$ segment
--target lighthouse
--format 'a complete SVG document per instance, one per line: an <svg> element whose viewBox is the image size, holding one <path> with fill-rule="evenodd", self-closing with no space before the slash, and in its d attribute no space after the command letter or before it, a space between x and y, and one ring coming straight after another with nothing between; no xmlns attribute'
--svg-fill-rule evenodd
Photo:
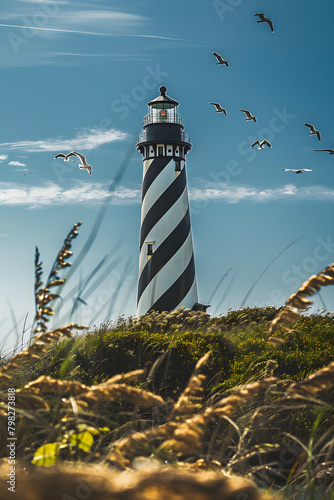
<svg viewBox="0 0 334 500"><path fill-rule="evenodd" d="M137 312L138 317L151 310L162 311L171 311L182 305L191 309L204 309L198 302L191 224L186 173L186 156L192 147L189 134L185 134L182 116L178 112L179 103L166 95L167 88L161 85L159 96L148 103L149 112L144 118L143 132L138 135L137 149L142 155L143 167L139 269Z"/></svg>

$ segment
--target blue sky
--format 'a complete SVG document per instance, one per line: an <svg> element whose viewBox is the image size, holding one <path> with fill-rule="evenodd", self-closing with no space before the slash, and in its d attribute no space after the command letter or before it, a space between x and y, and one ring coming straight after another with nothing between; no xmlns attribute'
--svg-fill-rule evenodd
<svg viewBox="0 0 334 500"><path fill-rule="evenodd" d="M281 305L308 277L334 261L333 203L334 199L334 157L313 148L334 148L332 117L334 76L332 24L334 5L328 0L316 4L308 0L253 0L200 1L196 0L127 2L100 0L96 3L85 1L2 0L0 19L0 173L0 206L1 306L0 335L10 343L21 334L27 312L25 339L34 316L34 248L38 245L46 275L70 228L78 221L82 222L78 238L73 242L74 261L95 225L103 203L108 205L101 227L91 248L62 291L63 302L53 326L67 323L78 284L84 280L106 254L107 262L91 283L92 287L73 320L92 326L106 320L135 313L142 169L141 157L134 147L147 110L146 103L157 96L162 81L167 87L167 94L177 100L193 145L187 164L196 267L200 302L207 303L220 279L226 275L211 301L210 313L222 313L241 306ZM54 159L55 154L74 150L82 151L93 168L93 176L77 168L77 159L67 163ZM330 287L314 298L315 308L332 310L333 292ZM252 284L276 255L297 239L268 269L244 302ZM273 149L258 150L248 147L256 139L269 139ZM258 24L254 13L262 12L273 20L274 34L265 23ZM246 122L239 109L248 109L257 116L257 123ZM322 140L309 135L305 122L313 124L321 132ZM230 64L229 68L216 65L213 50L221 54ZM227 116L215 113L210 101L219 102L227 111ZM119 171L123 174L111 198L108 189ZM281 168L307 168L313 170L298 176Z"/></svg>

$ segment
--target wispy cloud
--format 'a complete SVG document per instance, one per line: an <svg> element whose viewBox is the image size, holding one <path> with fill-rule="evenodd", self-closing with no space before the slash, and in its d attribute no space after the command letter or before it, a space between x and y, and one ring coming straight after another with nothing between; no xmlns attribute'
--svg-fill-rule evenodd
<svg viewBox="0 0 334 500"><path fill-rule="evenodd" d="M37 4L50 3L65 4L69 4L70 2L68 1L54 0L19 0L20 2L27 3L33 3Z"/></svg>
<svg viewBox="0 0 334 500"><path fill-rule="evenodd" d="M118 187L113 193L109 192L109 183L103 183L84 181L78 181L73 186L65 188L55 183L51 182L38 186L19 185L15 183L0 183L0 206L24 206L28 208L39 208L44 206L69 205L99 205L111 197L110 204L125 205L141 202L140 188L129 188L125 186ZM298 187L291 184L273 189L260 189L238 185L232 186L201 189L189 187L190 201L196 205L196 201L219 201L232 204L246 201L253 202L267 202L279 200L289 200L295 202L307 200L330 201L334 202L334 190L320 185Z"/></svg>
<svg viewBox="0 0 334 500"><path fill-rule="evenodd" d="M60 22L62 26L66 25L67 26L84 25L95 26L104 25L109 27L112 25L123 26L137 25L137 24L146 20L143 16L121 12L105 10L69 10L67 9L61 12L57 10L53 15L49 16L53 23ZM6 20L13 19L22 19L22 12L5 12L1 14L1 18ZM34 26L35 30L38 26ZM55 2L57 5L59 2Z"/></svg>
<svg viewBox="0 0 334 500"><path fill-rule="evenodd" d="M7 160L8 156L9 155L0 155L0 162L2 162L6 160Z"/></svg>
<svg viewBox="0 0 334 500"><path fill-rule="evenodd" d="M90 205L99 204L111 197L111 204L127 204L140 202L140 189L131 189L121 186L111 193L108 188L109 184L95 183L81 181L70 188L64 188L57 184L50 182L41 186L33 186L19 185L16 183L0 183L0 206L25 206L29 208L39 208L44 206L65 205Z"/></svg>
<svg viewBox="0 0 334 500"><path fill-rule="evenodd" d="M96 8L96 4L84 2L73 2L73 0L18 0L22 3L29 3L36 4L40 6L44 4L52 4L67 5L71 5L71 7L76 6L83 6L87 7L92 6Z"/></svg>
<svg viewBox="0 0 334 500"><path fill-rule="evenodd" d="M3 149L16 150L23 150L29 152L58 151L64 151L64 152L75 149L82 150L91 150L105 144L121 140L123 140L128 137L128 134L115 129L106 130L98 128L94 128L83 132L78 132L74 138L70 139L58 138L52 139L52 138L34 141L26 140L0 144Z"/></svg>
<svg viewBox="0 0 334 500"><path fill-rule="evenodd" d="M7 164L11 166L25 167L26 165L27 164L16 161L11 161Z"/></svg>
<svg viewBox="0 0 334 500"><path fill-rule="evenodd" d="M59 28L54 28L42 27L23 25L7 24L1 23L0 27L4 27L22 29L28 29L45 32L69 33L83 35L87 35L107 37L117 37L140 38L158 39L162 40L173 41L188 42L198 44L212 44L212 42L207 40L203 40L189 39L170 37L153 34L140 34L118 33L98 32L79 30L75 30Z"/></svg>
<svg viewBox="0 0 334 500"><path fill-rule="evenodd" d="M67 65L67 61L62 61L59 52L67 52L68 44L68 34L86 35L98 37L107 36L130 36L132 31L143 27L149 22L149 18L136 13L126 12L127 9L109 10L108 7L91 3L59 1L31 1L11 2L7 0L10 5L0 15L0 29L3 36L3 42L0 48L0 66L21 67L49 64ZM118 45L118 50L112 48L110 52L115 54L127 51ZM77 63L81 65L84 59L80 58ZM53 61L56 56L58 61Z"/></svg>
<svg viewBox="0 0 334 500"><path fill-rule="evenodd" d="M110 27L110 23L117 23L117 25L123 25L136 24L145 20L146 19L142 16L121 12L101 10L88 10L84 11L67 11L65 16L57 16L58 18L63 19L70 20L72 24L79 24L81 25L87 23L90 25L96 24L96 22L103 21L104 24L108 24Z"/></svg>
<svg viewBox="0 0 334 500"><path fill-rule="evenodd" d="M189 188L189 196L192 201L208 201L221 200L231 204L238 203L242 201L265 202L284 199L293 201L306 200L311 200L334 201L334 190L325 186L317 185L298 187L292 184L288 184L281 187L262 189L254 187L235 185L229 185L227 186L223 185L209 185L202 188Z"/></svg>

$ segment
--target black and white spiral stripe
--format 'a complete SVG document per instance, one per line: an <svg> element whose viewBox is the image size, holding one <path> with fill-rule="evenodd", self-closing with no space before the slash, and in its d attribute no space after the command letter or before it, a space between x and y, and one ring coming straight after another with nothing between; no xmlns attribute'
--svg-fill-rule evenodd
<svg viewBox="0 0 334 500"><path fill-rule="evenodd" d="M191 308L198 301L190 217L185 165L185 161L181 160L181 171L175 174L175 162L172 157L157 157L153 159L144 160L144 170L142 190L142 202L140 248L138 294L138 305L137 314L141 315L150 310L172 310L181 305ZM147 242L153 242L153 252L151 259L147 257Z"/></svg>

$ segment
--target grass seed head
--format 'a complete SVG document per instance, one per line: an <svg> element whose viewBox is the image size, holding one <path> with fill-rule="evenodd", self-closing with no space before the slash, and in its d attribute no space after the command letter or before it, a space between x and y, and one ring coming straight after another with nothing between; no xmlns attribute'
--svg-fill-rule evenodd
<svg viewBox="0 0 334 500"><path fill-rule="evenodd" d="M39 378L29 383L24 386L24 390L28 391L32 391L38 393L43 393L56 392L60 394L67 393L74 395L79 395L90 389L89 387L76 381L65 381L58 379L53 379L48 376L40 376Z"/></svg>
<svg viewBox="0 0 334 500"><path fill-rule="evenodd" d="M316 275L311 276L297 291L297 292L291 295L286 302L284 309L277 314L270 324L269 331L272 332L279 323L290 323L299 320L299 313L290 308L294 308L302 310L306 309L314 302L304 297L312 295L317 291L320 290L322 286L326 286L334 284L334 262L321 271Z"/></svg>
<svg viewBox="0 0 334 500"><path fill-rule="evenodd" d="M123 381L127 381L128 382L132 381L136 381L141 377L142 377L145 372L144 370L140 369L139 370L135 370L124 374L118 374L112 377L102 384L101 385L105 386Z"/></svg>
<svg viewBox="0 0 334 500"><path fill-rule="evenodd" d="M287 395L294 395L294 394L306 397L313 397L321 390L328 388L334 384L334 362L332 362L324 368L311 375L303 380L295 383L290 386L287 391Z"/></svg>
<svg viewBox="0 0 334 500"><path fill-rule="evenodd" d="M92 387L86 393L81 395L82 399L91 400L97 402L102 402L104 399L109 401L123 399L126 401L139 405L148 407L153 406L162 406L165 404L163 399L159 396L147 391L137 388L121 384L113 384L108 386L104 385Z"/></svg>

